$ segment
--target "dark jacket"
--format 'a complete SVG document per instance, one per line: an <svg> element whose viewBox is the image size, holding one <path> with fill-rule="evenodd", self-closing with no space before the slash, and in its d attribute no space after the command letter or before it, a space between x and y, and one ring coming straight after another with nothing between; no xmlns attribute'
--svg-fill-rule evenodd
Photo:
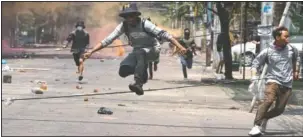
<svg viewBox="0 0 303 137"><path fill-rule="evenodd" d="M72 40L73 41L71 49L72 51L74 50L78 50L85 49L89 44L89 36L88 32L84 31L86 30L81 31L77 30L73 30L75 31L72 31L69 35L66 40L67 40L69 44Z"/></svg>

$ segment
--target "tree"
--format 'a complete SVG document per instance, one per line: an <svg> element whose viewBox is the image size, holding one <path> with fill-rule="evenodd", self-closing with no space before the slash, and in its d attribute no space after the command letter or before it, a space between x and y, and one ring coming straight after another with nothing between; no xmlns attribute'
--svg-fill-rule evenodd
<svg viewBox="0 0 303 137"><path fill-rule="evenodd" d="M223 48L223 52L225 64L225 75L226 79L233 79L232 72L232 63L231 46L229 32L229 26L230 16L228 11L223 7L221 2L217 2L216 4L217 12L219 17L221 29L221 33L223 34L223 38L222 41L224 44Z"/></svg>

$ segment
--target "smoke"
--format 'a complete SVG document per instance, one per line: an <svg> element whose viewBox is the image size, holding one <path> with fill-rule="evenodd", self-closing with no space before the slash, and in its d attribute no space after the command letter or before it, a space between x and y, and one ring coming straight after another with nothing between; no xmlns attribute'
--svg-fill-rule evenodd
<svg viewBox="0 0 303 137"><path fill-rule="evenodd" d="M91 4L90 11L88 11L88 18L99 23L97 24L100 26L104 26L110 24L117 24L119 17L117 16L120 8L119 8L121 4L120 2L92 2Z"/></svg>

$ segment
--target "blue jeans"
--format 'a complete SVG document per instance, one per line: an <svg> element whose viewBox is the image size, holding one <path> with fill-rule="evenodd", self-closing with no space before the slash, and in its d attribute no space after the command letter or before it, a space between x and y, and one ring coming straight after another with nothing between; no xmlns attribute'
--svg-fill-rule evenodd
<svg viewBox="0 0 303 137"><path fill-rule="evenodd" d="M182 69L184 78L187 78L187 68L190 69L192 68L193 58L185 58L184 56L180 56L180 60L182 65Z"/></svg>

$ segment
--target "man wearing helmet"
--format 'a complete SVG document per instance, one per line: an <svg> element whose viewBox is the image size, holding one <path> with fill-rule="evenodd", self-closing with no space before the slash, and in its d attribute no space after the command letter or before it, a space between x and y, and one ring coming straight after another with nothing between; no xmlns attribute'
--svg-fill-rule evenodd
<svg viewBox="0 0 303 137"><path fill-rule="evenodd" d="M72 31L67 38L64 44L63 48L66 48L71 41L73 41L71 49L71 51L73 54L74 59L75 63L78 68L76 73L79 74L78 80L81 81L83 78L83 73L84 67L83 63L84 61L83 54L85 51L86 47L88 47L89 43L89 36L88 32L85 31L85 26L83 21L78 21L76 24L76 30Z"/></svg>
<svg viewBox="0 0 303 137"><path fill-rule="evenodd" d="M119 24L111 34L101 42L96 45L93 49L84 54L84 58L89 58L93 53L106 47L110 44L116 39L123 34L127 34L125 35L128 36L129 44L133 47L133 51L120 63L119 75L124 78L132 74L134 74L135 83L129 85L129 89L134 92L138 95L143 95L144 93L143 88L142 90L143 84L147 83L148 75L147 70L148 62L155 60L157 57L157 55L160 51L160 45L154 36L158 36L164 39L171 41L175 45L180 48L180 53L182 54L187 50L181 46L178 41L165 31L160 28L156 27L152 22L140 18L141 12L139 12L135 3L129 3L131 4L124 5L121 12L120 12L119 16L125 19L125 21Z"/></svg>

